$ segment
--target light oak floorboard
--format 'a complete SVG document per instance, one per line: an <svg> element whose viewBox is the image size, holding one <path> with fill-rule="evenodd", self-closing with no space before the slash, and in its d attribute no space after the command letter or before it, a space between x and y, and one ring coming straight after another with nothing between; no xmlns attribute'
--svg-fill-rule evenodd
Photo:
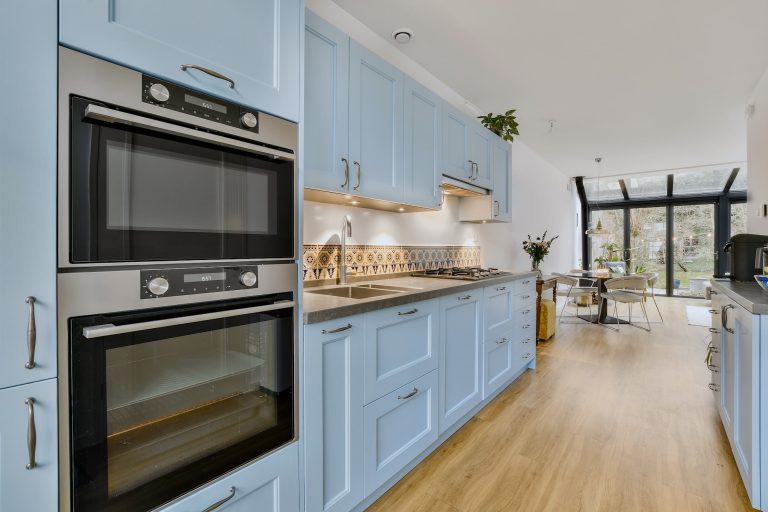
<svg viewBox="0 0 768 512"><path fill-rule="evenodd" d="M525 373L367 510L371 511L424 512L570 511L717 512L752 510L719 419L711 391L707 387L711 375L704 363L707 329L687 325L685 304L708 305L703 301L658 298L666 323L652 323L652 333L622 325L619 333L587 323L559 324L556 337L538 345L538 369ZM653 304L648 307L651 322L659 322Z"/></svg>

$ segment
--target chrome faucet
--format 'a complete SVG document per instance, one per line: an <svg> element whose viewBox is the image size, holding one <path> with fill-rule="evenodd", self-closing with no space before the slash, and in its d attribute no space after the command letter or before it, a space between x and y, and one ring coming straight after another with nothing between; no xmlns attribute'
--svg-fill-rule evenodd
<svg viewBox="0 0 768 512"><path fill-rule="evenodd" d="M349 215L344 215L341 231L341 248L339 269L340 271L340 285L347 285L347 266L346 262L347 242L346 240L347 236L352 236L352 227Z"/></svg>

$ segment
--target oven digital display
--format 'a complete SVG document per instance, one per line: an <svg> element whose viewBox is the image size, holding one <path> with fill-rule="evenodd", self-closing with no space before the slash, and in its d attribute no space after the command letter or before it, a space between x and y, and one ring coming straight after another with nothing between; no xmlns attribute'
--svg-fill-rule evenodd
<svg viewBox="0 0 768 512"><path fill-rule="evenodd" d="M227 108L226 106L211 102L185 93L185 102L208 109L221 113L226 114L227 112Z"/></svg>
<svg viewBox="0 0 768 512"><path fill-rule="evenodd" d="M226 280L226 272L216 272L214 273L208 273L186 274L184 276L184 282L187 283L208 282L213 281L222 281Z"/></svg>

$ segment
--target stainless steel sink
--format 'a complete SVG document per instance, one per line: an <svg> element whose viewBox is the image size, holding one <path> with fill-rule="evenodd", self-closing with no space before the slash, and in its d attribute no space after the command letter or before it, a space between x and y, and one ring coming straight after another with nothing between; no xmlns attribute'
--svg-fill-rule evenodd
<svg viewBox="0 0 768 512"><path fill-rule="evenodd" d="M400 290L388 289L383 289L366 286L345 286L335 288L316 290L306 290L306 293L331 296L344 298L359 299L363 299L393 294L402 293Z"/></svg>

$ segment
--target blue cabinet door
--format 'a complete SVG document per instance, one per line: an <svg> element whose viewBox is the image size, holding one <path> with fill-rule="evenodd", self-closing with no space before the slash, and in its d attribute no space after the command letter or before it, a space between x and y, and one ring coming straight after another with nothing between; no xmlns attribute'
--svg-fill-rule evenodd
<svg viewBox="0 0 768 512"><path fill-rule="evenodd" d="M512 333L495 337L486 337L484 344L484 369L483 400L487 399L495 392L504 385L513 374L515 370L517 352Z"/></svg>
<svg viewBox="0 0 768 512"><path fill-rule="evenodd" d="M472 290L464 294L452 295L440 299L441 326L440 331L440 359L439 428L441 434L460 420L482 400L482 290Z"/></svg>
<svg viewBox="0 0 768 512"><path fill-rule="evenodd" d="M493 212L494 220L498 221L509 222L512 220L511 207L511 152L512 146L507 142L501 139L497 139L493 142L492 149L492 157L493 189Z"/></svg>
<svg viewBox="0 0 768 512"><path fill-rule="evenodd" d="M349 169L351 165L348 154L349 56L349 37L311 12L306 11L305 49L305 69L303 141L304 177L306 187L346 193L349 189Z"/></svg>
<svg viewBox="0 0 768 512"><path fill-rule="evenodd" d="M303 2L299 0L226 0L213 3L205 0L168 0L161 2L149 0L67 0L60 2L60 41L65 45L161 77L292 120L298 121L300 93L300 40L302 33ZM226 81L191 68L181 70L183 64L205 67L227 76L235 82L234 88Z"/></svg>
<svg viewBox="0 0 768 512"><path fill-rule="evenodd" d="M56 127L55 119L57 100L57 5L55 0L26 1L12 0L3 4L3 15L0 19L0 46L4 49L0 55L0 90L6 100L3 105L3 121L0 125L0 266L3 270L3 281L0 287L0 388L51 378L57 374L56 341ZM33 364L29 364L32 344L34 348ZM27 297L34 297L34 303L27 301Z"/></svg>
<svg viewBox="0 0 768 512"><path fill-rule="evenodd" d="M474 163L475 169L471 182L478 186L489 189L493 186L492 180L491 151L492 143L496 141L496 136L472 119L470 127L470 155L469 159Z"/></svg>
<svg viewBox="0 0 768 512"><path fill-rule="evenodd" d="M403 73L354 41L350 43L350 124L351 189L349 193L380 199L401 202L403 193Z"/></svg>
<svg viewBox="0 0 768 512"><path fill-rule="evenodd" d="M474 174L474 169L469 162L470 158L469 147L470 122L466 116L444 104L442 118L442 172L446 175L463 181L470 182Z"/></svg>
<svg viewBox="0 0 768 512"><path fill-rule="evenodd" d="M200 490L164 508L162 512L182 512L200 510L211 510L215 504L221 503L215 510L223 512L298 512L300 508L299 499L299 468L298 443L292 443L246 466Z"/></svg>
<svg viewBox="0 0 768 512"><path fill-rule="evenodd" d="M406 76L404 94L404 203L431 208L438 208L441 203L442 195L439 187L441 179L442 117L442 102L440 98L410 78Z"/></svg>
<svg viewBox="0 0 768 512"><path fill-rule="evenodd" d="M356 316L305 326L304 346L305 350L303 399L304 411L305 474L304 478L306 511L343 512L350 510L364 498L363 457L363 316Z"/></svg>
<svg viewBox="0 0 768 512"><path fill-rule="evenodd" d="M0 390L0 411L4 411L0 420L0 511L12 511L56 512L59 508L58 498L57 399L57 379L47 380ZM34 466L27 469L30 460L29 437L29 430L34 432L36 439L34 454Z"/></svg>

